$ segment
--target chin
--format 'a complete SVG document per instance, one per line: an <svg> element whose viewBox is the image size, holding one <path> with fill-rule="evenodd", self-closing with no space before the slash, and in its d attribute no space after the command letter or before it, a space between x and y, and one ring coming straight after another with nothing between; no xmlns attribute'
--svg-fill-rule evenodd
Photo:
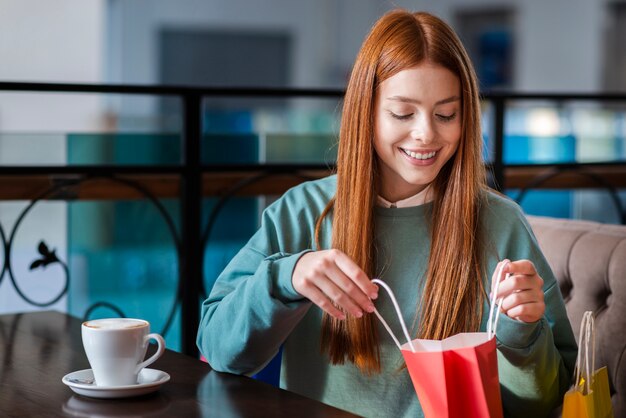
<svg viewBox="0 0 626 418"><path fill-rule="evenodd" d="M424 178L414 179L416 178L410 179L405 179L406 182L416 187L423 187L428 185L434 181L436 177L437 176L433 177Z"/></svg>

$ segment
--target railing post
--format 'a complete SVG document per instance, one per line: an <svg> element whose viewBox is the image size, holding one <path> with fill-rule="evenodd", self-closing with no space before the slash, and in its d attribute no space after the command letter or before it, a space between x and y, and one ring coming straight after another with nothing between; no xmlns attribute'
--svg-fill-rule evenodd
<svg viewBox="0 0 626 418"><path fill-rule="evenodd" d="M197 93L188 93L183 96L183 110L182 145L183 170L180 193L181 205L181 249L179 271L179 285L181 301L181 323L182 353L192 356L198 356L198 350L195 342L200 319L199 302L203 267L203 252L201 246L201 217L202 175L200 150L201 134L201 95Z"/></svg>
<svg viewBox="0 0 626 418"><path fill-rule="evenodd" d="M505 179L503 155L504 153L504 127L505 105L505 99L502 97L493 97L494 111L494 123L493 127L494 139L494 157L493 166L494 186L496 190L503 192L505 189Z"/></svg>

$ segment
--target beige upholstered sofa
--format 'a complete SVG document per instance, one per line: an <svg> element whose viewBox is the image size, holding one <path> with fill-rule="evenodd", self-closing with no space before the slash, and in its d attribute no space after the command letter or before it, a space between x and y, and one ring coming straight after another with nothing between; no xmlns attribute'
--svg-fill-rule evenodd
<svg viewBox="0 0 626 418"><path fill-rule="evenodd" d="M595 316L596 334L596 368L607 365L615 417L626 417L626 226L610 225L587 221L569 220L529 216L528 218L543 251L559 283L565 301L568 315L577 339L581 319L585 310L592 310Z"/></svg>

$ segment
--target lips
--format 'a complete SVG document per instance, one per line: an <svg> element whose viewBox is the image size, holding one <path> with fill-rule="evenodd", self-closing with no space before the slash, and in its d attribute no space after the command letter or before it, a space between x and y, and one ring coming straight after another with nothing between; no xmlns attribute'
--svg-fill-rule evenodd
<svg viewBox="0 0 626 418"><path fill-rule="evenodd" d="M412 158L420 160L427 160L432 158L436 155L438 151L413 151L402 148L400 148L401 151Z"/></svg>

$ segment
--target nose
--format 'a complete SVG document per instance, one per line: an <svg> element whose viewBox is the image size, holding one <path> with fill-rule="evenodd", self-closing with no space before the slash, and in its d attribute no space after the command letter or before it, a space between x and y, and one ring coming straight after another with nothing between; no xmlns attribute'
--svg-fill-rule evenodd
<svg viewBox="0 0 626 418"><path fill-rule="evenodd" d="M425 144L429 144L433 141L435 134L434 128L432 122L430 118L424 117L417 121L414 127L411 128L410 134L412 139L419 141Z"/></svg>

